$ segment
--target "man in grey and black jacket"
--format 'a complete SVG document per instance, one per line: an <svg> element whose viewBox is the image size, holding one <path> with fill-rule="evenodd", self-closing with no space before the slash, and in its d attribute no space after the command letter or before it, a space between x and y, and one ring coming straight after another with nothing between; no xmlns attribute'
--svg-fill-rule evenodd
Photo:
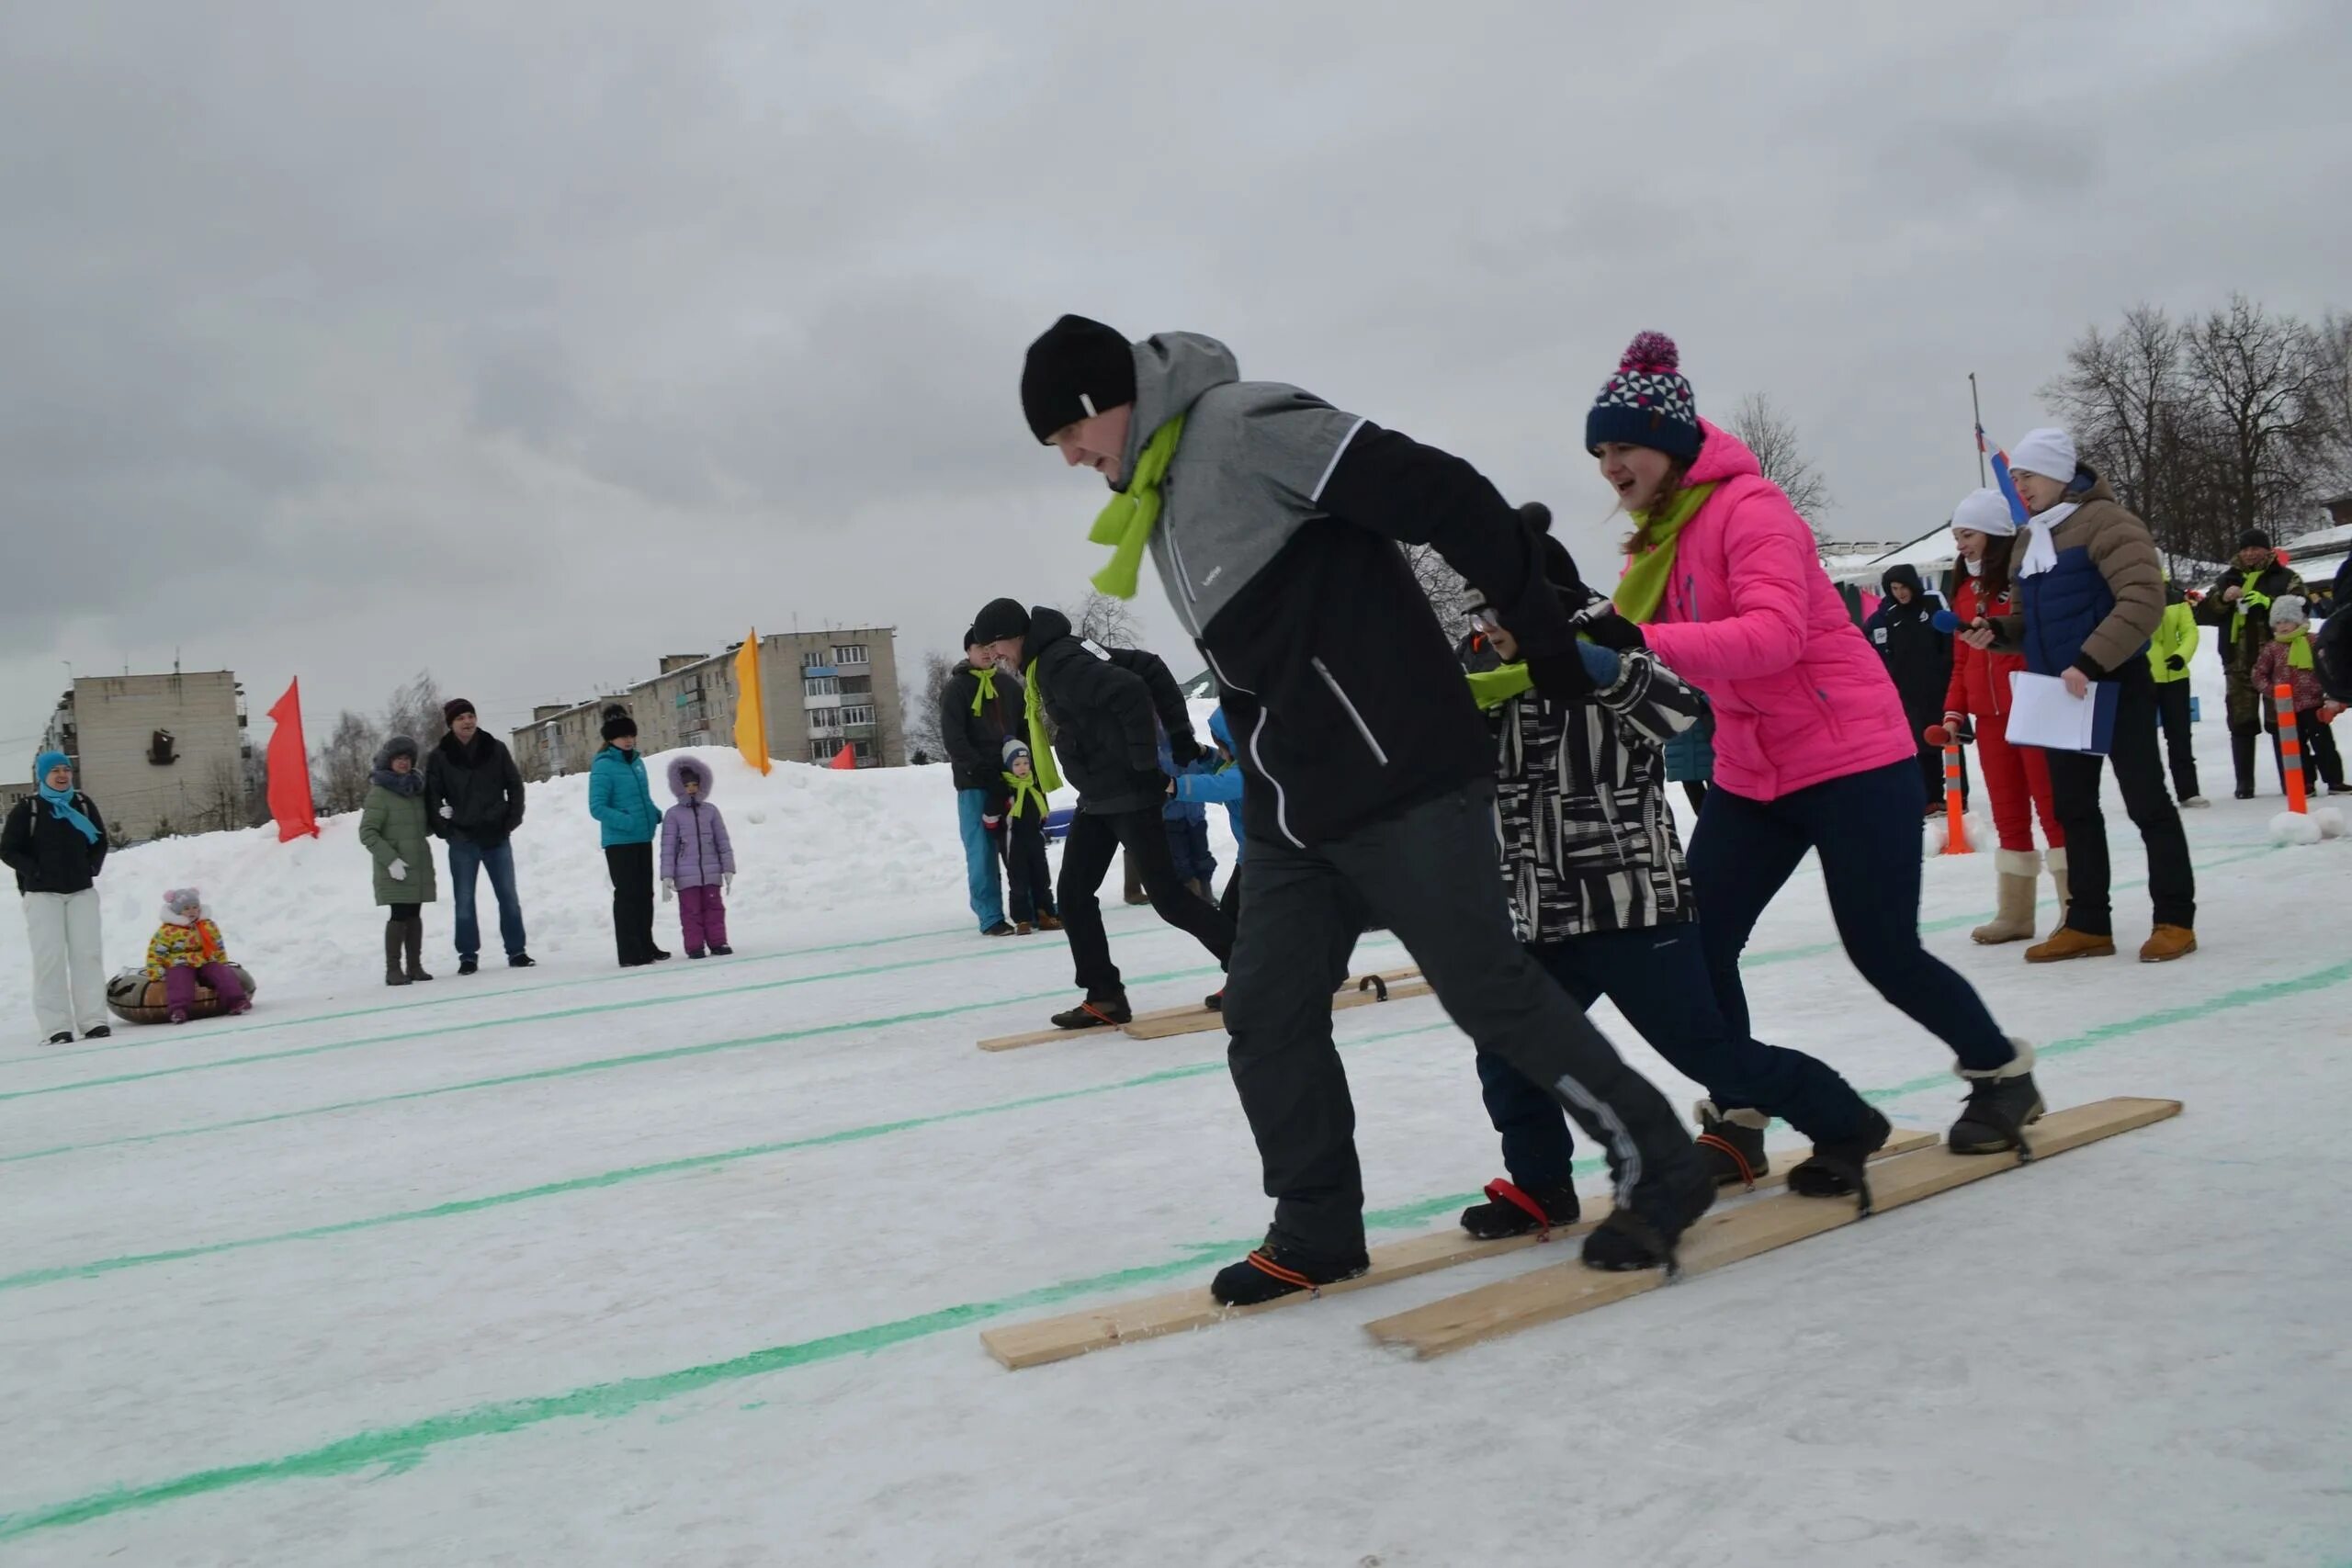
<svg viewBox="0 0 2352 1568"><path fill-rule="evenodd" d="M1516 942L1496 866L1489 739L1439 626L1397 546L1427 542L1480 591L1516 635L1539 688L1573 696L1594 689L1532 536L1492 485L1464 461L1339 411L1293 386L1243 382L1226 346L1199 334L1168 333L1133 344L1101 322L1066 316L1031 346L1022 381L1023 410L1034 435L1102 475L1116 493L1092 533L1116 551L1096 586L1131 596L1145 553L1217 680L1246 776L1249 890L1226 996L1232 1069L1277 1213L1263 1247L1218 1274L1212 1290L1228 1303L1258 1301L1351 1277L1367 1268L1351 1100L1332 1038L1329 998L1365 926L1385 926L1405 943L1453 1020L1477 1043L1555 1095L1611 1159L1620 1206L1586 1242L1586 1260L1611 1269L1659 1266L1713 1189L1666 1100L1639 1077Z"/></svg>

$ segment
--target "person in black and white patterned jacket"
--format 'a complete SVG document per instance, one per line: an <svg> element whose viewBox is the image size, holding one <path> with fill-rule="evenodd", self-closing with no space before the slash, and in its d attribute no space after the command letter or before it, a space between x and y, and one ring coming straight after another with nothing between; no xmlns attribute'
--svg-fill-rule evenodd
<svg viewBox="0 0 2352 1568"><path fill-rule="evenodd" d="M1498 842L1517 933L1539 964L1583 1008L1605 995L1668 1062L1710 1092L1698 1107L1701 1153L1720 1183L1739 1184L1765 1172L1762 1130L1775 1113L1815 1140L1815 1153L1791 1177L1792 1189L1826 1197L1861 1190L1861 1161L1888 1136L1888 1125L1836 1071L1807 1055L1736 1036L1714 1002L1682 851L1665 797L1664 743L1697 720L1702 699L1643 649L1616 653L1588 642L1580 646L1597 687L1590 697L1564 703L1533 691L1518 663L1467 675L1496 741ZM1568 1223L1577 1216L1569 1127L1556 1102L1498 1056L1481 1051L1476 1059L1485 1101L1500 1137L1509 1179L1488 1184L1487 1202L1465 1210L1461 1222L1474 1235L1492 1238ZM1584 586L1566 550L1544 533L1546 573L1571 615L1606 612L1609 603ZM1480 605L1475 624L1507 661L1517 655L1509 631ZM1521 512L1541 531L1550 520L1542 507Z"/></svg>

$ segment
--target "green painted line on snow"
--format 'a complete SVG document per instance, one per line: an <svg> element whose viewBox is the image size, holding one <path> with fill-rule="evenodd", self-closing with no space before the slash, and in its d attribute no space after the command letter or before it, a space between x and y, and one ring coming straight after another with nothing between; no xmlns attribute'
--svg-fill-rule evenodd
<svg viewBox="0 0 2352 1568"><path fill-rule="evenodd" d="M1184 1247L1181 1258L1073 1280L663 1373L628 1378L553 1395L501 1401L358 1435L278 1458L200 1471L149 1484L119 1486L55 1505L0 1515L1 1540L264 1482L325 1479L382 1467L388 1475L413 1470L435 1449L452 1442L507 1435L554 1421L586 1417L608 1419L714 1387L853 1355L865 1355L1017 1312L1167 1280L1204 1266L1203 1255L1252 1247L1255 1236ZM2293 979L2245 987L2194 1006L2177 1007L2101 1026L2042 1048L2045 1055L2069 1054L2173 1023L2200 1021L2222 1011L2326 987L2352 979L2352 961ZM1365 1213L1366 1229L1393 1229L1419 1224L1473 1195L1455 1194ZM1939 1076L1871 1093L1872 1100L1893 1097L1951 1081Z"/></svg>

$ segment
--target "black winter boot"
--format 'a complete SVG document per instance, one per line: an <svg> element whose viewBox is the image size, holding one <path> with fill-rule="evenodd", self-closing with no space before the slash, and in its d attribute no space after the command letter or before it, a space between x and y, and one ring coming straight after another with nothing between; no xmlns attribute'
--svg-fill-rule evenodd
<svg viewBox="0 0 2352 1568"><path fill-rule="evenodd" d="M1544 1186L1522 1190L1504 1179L1488 1182L1484 1190L1489 1201L1465 1209L1459 1221L1465 1232L1481 1240L1493 1240L1567 1226L1579 1217L1579 1201L1573 1185Z"/></svg>
<svg viewBox="0 0 2352 1568"><path fill-rule="evenodd" d="M423 938L423 925L420 919L404 927L403 947L406 976L411 982L431 981L435 977L424 970L421 962L421 949Z"/></svg>
<svg viewBox="0 0 2352 1568"><path fill-rule="evenodd" d="M1874 1108L1866 1107L1863 1122L1849 1138L1815 1142L1809 1156L1792 1168L1787 1179L1790 1191L1807 1197L1855 1196L1860 1212L1866 1216L1872 1210L1866 1172L1867 1161L1892 1137L1891 1122Z"/></svg>
<svg viewBox="0 0 2352 1568"><path fill-rule="evenodd" d="M1710 1100L1696 1102L1693 1113L1702 1130L1695 1140L1701 1160L1718 1187L1739 1186L1752 1190L1757 1179L1770 1172L1763 1135L1770 1118L1750 1107L1721 1111Z"/></svg>
<svg viewBox="0 0 2352 1568"><path fill-rule="evenodd" d="M1588 1267L1611 1271L1628 1271L1664 1267L1670 1279L1677 1270L1675 1249L1680 1236L1713 1201L1717 1186L1694 1152L1673 1161L1668 1168L1646 1173L1628 1201L1620 1204L1585 1238L1581 1258Z"/></svg>
<svg viewBox="0 0 2352 1568"><path fill-rule="evenodd" d="M1219 1271L1211 1283L1211 1293L1219 1303L1229 1306L1252 1305L1360 1276L1369 1269L1369 1257L1360 1249L1347 1258L1328 1258L1275 1242L1272 1238L1244 1259Z"/></svg>
<svg viewBox="0 0 2352 1568"><path fill-rule="evenodd" d="M1050 1021L1055 1028L1066 1030L1084 1030L1120 1025L1132 1021L1133 1015L1124 992L1114 997L1098 1000L1090 998L1073 1009L1053 1015Z"/></svg>
<svg viewBox="0 0 2352 1568"><path fill-rule="evenodd" d="M2042 1115L2045 1105L2030 1073L2035 1056L2030 1043L2012 1038L2016 1055L2010 1064L1982 1073L1960 1072L1971 1088L1961 1115L1949 1131L1948 1145L1953 1152L1962 1154L1992 1154L2015 1149L2023 1159L2032 1157L2022 1131Z"/></svg>
<svg viewBox="0 0 2352 1568"><path fill-rule="evenodd" d="M385 928L386 985L397 987L412 983L402 967L403 935L404 925L399 921L388 922Z"/></svg>
<svg viewBox="0 0 2352 1568"><path fill-rule="evenodd" d="M2233 732L2231 739L2235 781L2235 799L2253 799L2256 794L2255 765L2257 738L2254 735Z"/></svg>

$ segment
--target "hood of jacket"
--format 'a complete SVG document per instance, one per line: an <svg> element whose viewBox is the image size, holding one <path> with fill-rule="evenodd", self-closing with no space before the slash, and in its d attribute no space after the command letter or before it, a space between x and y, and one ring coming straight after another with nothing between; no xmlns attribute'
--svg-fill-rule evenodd
<svg viewBox="0 0 2352 1568"><path fill-rule="evenodd" d="M1689 471L1686 485L1713 483L1742 477L1762 477L1761 466L1751 450L1735 435L1702 418L1699 422L1704 437L1701 451Z"/></svg>
<svg viewBox="0 0 2352 1568"><path fill-rule="evenodd" d="M691 777L697 785L699 799L707 801L711 797L714 776L711 768L692 755L681 755L671 760L667 766L667 781L674 799L683 804L686 799L685 784Z"/></svg>
<svg viewBox="0 0 2352 1568"><path fill-rule="evenodd" d="M1032 609L1029 631L1024 638L1021 661L1023 674L1043 649L1057 640L1076 635L1066 614L1050 606L1036 606Z"/></svg>
<svg viewBox="0 0 2352 1568"><path fill-rule="evenodd" d="M1225 344L1203 334L1185 333L1159 333L1134 345L1137 390L1116 481L1110 488L1123 491L1133 474L1143 446L1167 420L1188 412L1203 395L1216 387L1239 381L1238 360Z"/></svg>
<svg viewBox="0 0 2352 1568"><path fill-rule="evenodd" d="M1213 737L1229 753L1234 751L1233 740L1224 708L1221 705L1212 713L1209 722L1209 728Z"/></svg>
<svg viewBox="0 0 2352 1568"><path fill-rule="evenodd" d="M1909 564L1898 564L1888 569L1882 576L1882 594L1892 600L1894 586L1902 585L1910 589L1914 604L1922 602L1927 598L1927 592L1917 567Z"/></svg>
<svg viewBox="0 0 2352 1568"><path fill-rule="evenodd" d="M389 771L392 761L398 756L404 754L412 759L413 763L418 763L422 761L419 750L414 740L403 736L396 736L388 739L377 749L370 767L376 771Z"/></svg>

